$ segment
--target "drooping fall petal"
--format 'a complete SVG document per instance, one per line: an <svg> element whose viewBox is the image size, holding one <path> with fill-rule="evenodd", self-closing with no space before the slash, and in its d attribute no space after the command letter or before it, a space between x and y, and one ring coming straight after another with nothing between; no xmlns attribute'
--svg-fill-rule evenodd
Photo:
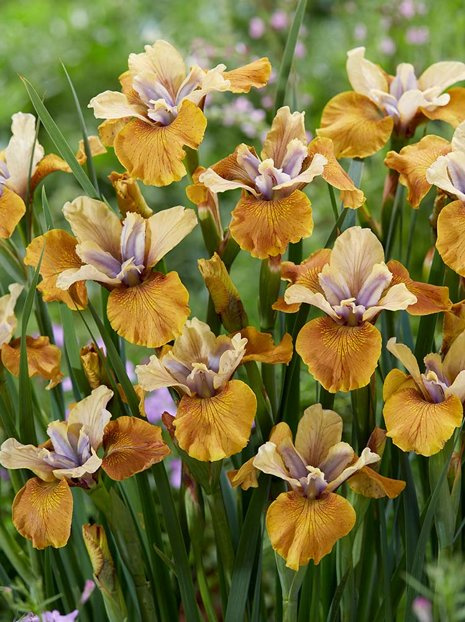
<svg viewBox="0 0 465 622"><path fill-rule="evenodd" d="M310 373L329 391L333 393L339 391L350 391L367 385L376 367L381 351L381 334L372 324L365 322L358 326L337 325L330 317L323 317L312 320L303 327L296 340L296 350L307 365Z"/></svg>
<svg viewBox="0 0 465 622"><path fill-rule="evenodd" d="M275 345L271 334L260 332L252 326L248 326L240 331L241 336L247 338L246 350L242 362L255 361L270 364L287 364L291 361L293 350L291 334L285 333L280 343Z"/></svg>
<svg viewBox="0 0 465 622"><path fill-rule="evenodd" d="M269 507L266 518L267 529L273 549L286 560L286 565L293 570L297 570L311 560L317 565L326 554L330 553L335 543L350 532L355 523L355 511L349 502L339 495L331 493L318 499L311 500L295 492L281 493Z"/></svg>
<svg viewBox="0 0 465 622"><path fill-rule="evenodd" d="M34 239L27 248L24 261L26 265L37 267L45 244L40 270L42 280L37 287L42 293L45 302L59 301L63 302L72 310L85 308L87 304L87 293L85 282L81 281L74 284L66 291L57 287L56 282L59 275L67 269L79 269L82 263L75 250L78 241L71 235L64 230L54 229Z"/></svg>
<svg viewBox="0 0 465 622"><path fill-rule="evenodd" d="M237 380L233 380L228 382L222 391L209 398L192 397L185 395L180 401L174 422L175 428L175 435L180 447L192 457L202 461L216 461L235 454L246 446L250 436L252 424L256 411L256 397L252 390L244 382Z"/></svg>
<svg viewBox="0 0 465 622"><path fill-rule="evenodd" d="M258 480L259 470L253 465L254 456L247 461L238 469L227 472L227 475L232 487L240 486L243 490L247 490L250 488L258 488Z"/></svg>
<svg viewBox="0 0 465 622"><path fill-rule="evenodd" d="M252 87L259 88L266 86L271 74L271 65L268 58L263 57L248 64L232 70L223 72L223 77L231 82L228 90L234 93L248 93Z"/></svg>
<svg viewBox="0 0 465 622"><path fill-rule="evenodd" d="M391 134L393 127L393 119L388 116L384 116L382 112L371 99L359 93L347 91L337 95L329 101L322 113L321 126L317 131L318 136L326 137L333 140L336 157L355 157L364 158L377 152L385 145Z"/></svg>
<svg viewBox="0 0 465 622"><path fill-rule="evenodd" d="M410 292L416 296L417 302L409 306L407 310L409 314L422 316L446 311L450 309L452 303L449 298L449 291L447 286L437 286L426 283L414 281L410 276L408 271L399 261L391 260L387 265L393 276L391 287L398 283L404 283Z"/></svg>
<svg viewBox="0 0 465 622"><path fill-rule="evenodd" d="M46 389L51 389L61 382L63 375L60 369L61 359L61 351L56 345L52 344L47 336L40 336L36 338L27 335L26 340L26 344L28 367L28 373L30 377L39 376L50 381ZM4 344L1 349L1 357L3 365L15 376L19 376L20 366L20 347L21 341L19 337L8 344Z"/></svg>
<svg viewBox="0 0 465 622"><path fill-rule="evenodd" d="M141 180L147 185L164 186L179 180L187 174L183 161L185 157L184 146L196 149L202 141L206 125L206 119L202 111L193 103L187 100L182 103L178 116L172 123L166 126L158 126L144 122L139 119L133 119L123 127L114 139L114 147L116 155L131 176Z"/></svg>
<svg viewBox="0 0 465 622"><path fill-rule="evenodd" d="M51 546L58 548L65 546L69 538L71 527L73 503L72 493L65 479L46 482L35 477L27 481L25 485L17 494L14 500L12 508L13 523L20 534L31 541L34 548L41 549Z"/></svg>
<svg viewBox="0 0 465 622"><path fill-rule="evenodd" d="M232 213L232 221L230 227L231 234L243 250L250 252L253 257L264 258L284 253L289 243L294 243L312 234L313 224L311 204L308 198L303 192L296 190L286 197L267 201L250 195L244 192Z"/></svg>
<svg viewBox="0 0 465 622"><path fill-rule="evenodd" d="M319 136L312 141L308 147L308 153L311 158L318 153L326 157L327 161L322 174L323 179L332 186L340 190L341 194L341 199L344 207L356 209L365 203L365 197L363 192L355 186L352 180L339 163L336 158L334 150L334 145L332 140L323 136Z"/></svg>
<svg viewBox="0 0 465 622"><path fill-rule="evenodd" d="M408 188L408 201L412 207L418 208L422 200L431 188L431 184L427 181L426 172L431 165L442 155L448 154L451 148L449 142L438 136L432 135L428 135L415 144L407 146L401 149L399 153L392 151L388 152L384 161L387 166L399 173L399 182Z"/></svg>
<svg viewBox="0 0 465 622"><path fill-rule="evenodd" d="M446 442L452 435L455 429L461 424L463 416L463 409L460 399L454 395L449 396L445 401L438 403L428 402L416 388L403 388L394 392L385 403L383 413L388 437L392 438L394 444L404 451L412 451L425 456L430 456L440 451Z"/></svg>
<svg viewBox="0 0 465 622"><path fill-rule="evenodd" d="M0 196L0 238L10 238L26 211L26 208L23 199L13 191L5 186L3 186Z"/></svg>
<svg viewBox="0 0 465 622"><path fill-rule="evenodd" d="M369 498L382 498L386 496L391 499L396 498L405 488L407 482L383 476L373 469L369 467L363 467L360 471L351 477L348 481L349 487L355 492Z"/></svg>
<svg viewBox="0 0 465 622"><path fill-rule="evenodd" d="M454 201L444 207L440 212L437 223L437 236L436 247L445 264L451 268L461 276L465 276L465 246L463 242L465 238L465 204L460 201Z"/></svg>
<svg viewBox="0 0 465 622"><path fill-rule="evenodd" d="M112 421L106 426L103 439L103 445L105 453L102 463L102 467L113 480L122 480L142 471L159 462L171 452L163 440L161 428L135 417L122 416Z"/></svg>
<svg viewBox="0 0 465 622"><path fill-rule="evenodd" d="M130 342L148 347L160 347L179 335L189 314L188 300L189 296L187 291L176 272L171 272L165 275L158 273L153 273L144 281L136 286L130 287L120 286L111 291L108 301L107 310L109 321L116 332Z"/></svg>

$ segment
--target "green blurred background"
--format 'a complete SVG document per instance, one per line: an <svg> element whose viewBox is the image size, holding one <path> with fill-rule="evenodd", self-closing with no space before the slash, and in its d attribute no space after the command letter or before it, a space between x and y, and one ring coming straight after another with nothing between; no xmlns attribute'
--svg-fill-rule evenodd
<svg viewBox="0 0 465 622"><path fill-rule="evenodd" d="M91 97L106 89L118 89L117 76L126 69L128 53L142 51L144 45L162 37L177 46L190 62L210 67L224 61L231 69L263 55L268 55L277 74L296 1L194 0L100 0L96 2L63 0L0 0L0 148L8 142L11 115L17 111L33 111L19 75L26 76L45 99L46 105L71 145L76 147L80 136L79 123L61 63L66 65L78 93L90 133L96 133L98 124L87 104ZM379 63L392 74L398 62L413 62L419 72L434 61L449 59L465 60L465 14L460 0L437 2L418 0L363 0L353 1L309 0L297 47L287 100L293 108L307 111L307 130L313 133L319 122L322 108L333 94L349 88L345 70L346 50L361 45L366 46L368 58ZM230 153L238 143L243 141L259 146L271 117L275 85L272 79L267 88L242 97L218 93L209 98L206 109L209 122L205 140L200 149L200 164L208 165ZM168 267L178 271L191 292L191 307L194 315L205 318L206 292L196 266L197 258L205 255L198 227L185 242L168 256ZM251 321L258 324L257 299L259 261L242 252L233 266L232 275L244 299ZM315 233L305 243L304 252L314 251L327 238L333 219L326 183L318 179L308 190L314 209ZM372 215L378 219L385 171L383 163L384 151L366 162L362 183ZM70 174L58 173L46 179L46 188L55 219L59 223L61 206L82 192ZM186 180L167 188L143 188L144 193L150 205L157 210L177 204L190 205L185 195ZM413 258L413 273L420 278L424 256L433 243L427 220L432 198L420 208L425 215L419 218ZM122 170L112 152L95 160L100 182L109 201L114 201L107 176L113 170ZM220 198L225 227L237 195L229 193ZM48 152L54 150L45 132L41 129L40 140ZM451 128L430 127L430 131L451 135Z"/></svg>

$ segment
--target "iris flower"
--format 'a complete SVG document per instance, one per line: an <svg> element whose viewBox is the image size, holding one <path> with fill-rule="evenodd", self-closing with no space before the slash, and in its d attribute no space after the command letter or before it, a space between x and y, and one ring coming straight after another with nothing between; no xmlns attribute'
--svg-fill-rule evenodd
<svg viewBox="0 0 465 622"><path fill-rule="evenodd" d="M118 159L132 177L140 179L147 185L164 186L181 179L187 172L183 163L186 146L196 150L202 141L207 121L202 109L206 95L215 91L248 92L252 87L261 88L267 84L271 71L271 66L267 58L262 58L232 71L227 71L224 64L207 71L195 65L187 72L184 60L176 49L166 41L158 40L152 45L145 46L145 52L139 54L131 53L128 60L129 69L119 77L123 92L106 91L93 98L89 104L97 119L107 119L100 127L100 134L106 146L113 146Z"/></svg>
<svg viewBox="0 0 465 622"><path fill-rule="evenodd" d="M231 235L241 247L255 257L264 258L284 253L289 243L294 243L311 234L313 229L311 202L301 190L319 174L330 184L341 191L341 198L346 207L359 208L365 200L363 193L355 187L352 181L336 160L331 140L319 137L308 144L304 123L304 113L297 112L291 113L288 106L278 110L259 157L253 148L243 144L239 145L234 152L208 169L199 176L199 181L214 193L242 188L242 196L232 212Z"/></svg>
<svg viewBox="0 0 465 622"><path fill-rule="evenodd" d="M37 266L45 244L40 270L43 280L38 286L46 301L60 300L64 302L72 309L85 307L87 300L85 281L94 280L110 290L107 308L109 321L116 332L132 343L158 348L177 336L189 314L188 293L176 272L164 274L152 270L161 259L185 237L195 226L197 221L194 211L178 206L161 211L146 218L135 212L128 212L123 221L103 202L83 196L64 206L63 213L71 228L74 236L63 230L55 229L33 240L28 247L25 259L27 265Z"/></svg>
<svg viewBox="0 0 465 622"><path fill-rule="evenodd" d="M266 525L272 546L285 560L288 567L295 570L313 560L317 565L323 557L330 553L335 543L351 531L355 523L356 516L354 508L345 498L335 492L348 479L362 472L372 485L360 487L364 495L378 498L382 496L397 497L406 483L381 476L368 466L380 462L380 456L366 447L358 458L350 445L342 440L343 422L341 417L332 410L324 410L319 403L306 409L298 425L294 444L289 426L282 421L273 429L269 441L260 447L256 456L248 461L230 478L233 486L256 487L258 471L275 476L286 482L290 491L280 494L267 510Z"/></svg>
<svg viewBox="0 0 465 622"><path fill-rule="evenodd" d="M15 376L19 376L20 364L20 350L21 342L20 338L13 339L14 332L17 324L17 319L14 312L16 303L23 289L22 285L16 283L9 285L9 293L0 297L0 342L1 360L6 369ZM50 343L49 337L43 336L34 337L26 335L26 347L28 366L28 373L30 377L38 375L49 381L47 389L51 389L61 382L63 375L60 370L61 353L58 347Z"/></svg>
<svg viewBox="0 0 465 622"><path fill-rule="evenodd" d="M307 303L322 310L326 315L312 320L301 329L296 341L296 349L315 378L330 392L348 391L365 386L375 370L381 351L381 334L373 324L382 310L406 310L415 315L426 315L451 308L446 288L441 288L416 282L411 279L406 269L398 262L385 263L383 247L371 230L351 226L336 239L333 250L323 249L314 254L299 267L284 264L284 275L293 282L285 292L284 302L278 301L277 309L295 312L301 303Z"/></svg>
<svg viewBox="0 0 465 622"><path fill-rule="evenodd" d="M202 461L216 461L234 454L245 447L249 439L256 410L256 397L251 388L240 380L231 379L239 364L252 360L280 363L288 363L292 355L292 346L289 342L284 349L280 344L274 349L269 347L270 335L263 335L251 327L230 337L225 335L215 336L207 324L194 318L186 322L181 336L176 339L173 347L165 350L159 357L152 355L148 364L136 366L137 381L145 391L153 391L165 387L173 387L181 396L174 421L175 438L181 448L192 457ZM266 339L265 345L261 337Z"/></svg>
<svg viewBox="0 0 465 622"><path fill-rule="evenodd" d="M465 332L462 332L452 343L444 357L436 353L429 354L424 358L425 370L422 374L416 359L408 347L397 342L395 338L390 339L387 345L388 350L407 368L407 374L398 369L393 369L386 377L383 390L383 395L385 403L383 413L388 436L392 438L394 443L404 451L412 451L425 456L430 456L440 451L455 429L461 425L463 417L463 403L465 399Z"/></svg>
<svg viewBox="0 0 465 622"><path fill-rule="evenodd" d="M332 98L323 110L320 129L317 130L318 135L333 139L337 157L355 157L364 158L377 152L386 144L392 134L403 138L412 136L417 126L429 120L442 120L455 127L465 119L465 89L459 87L443 92L454 84L465 79L465 64L461 62L439 62L432 65L417 78L413 65L406 63L398 65L394 76L387 74L382 68L366 59L364 46L348 51L347 74L353 90L341 93Z"/></svg>
<svg viewBox="0 0 465 622"><path fill-rule="evenodd" d="M19 112L12 115L11 137L6 149L0 153L0 238L9 238L26 211L25 202L28 196L30 200L35 189L45 176L55 171L71 172L69 165L61 158L53 153L45 155L44 150L36 138L36 120L32 114ZM92 155L97 155L105 152L105 148L96 137L88 137ZM86 157L82 141L76 156L80 164L85 163Z"/></svg>
<svg viewBox="0 0 465 622"><path fill-rule="evenodd" d="M27 481L15 497L12 508L13 522L20 534L32 541L34 547L40 549L50 546L58 548L66 545L70 534L73 506L71 487L78 486L87 490L95 486L100 467L114 480L123 480L161 461L170 451L162 439L161 429L137 418L124 416L110 422L111 413L105 408L113 395L113 391L101 385L88 396L73 406L67 421L55 421L49 424L47 430L49 440L42 446L24 445L13 438L7 439L0 448L0 464L9 469L28 469L36 475ZM103 459L99 454L103 447Z"/></svg>

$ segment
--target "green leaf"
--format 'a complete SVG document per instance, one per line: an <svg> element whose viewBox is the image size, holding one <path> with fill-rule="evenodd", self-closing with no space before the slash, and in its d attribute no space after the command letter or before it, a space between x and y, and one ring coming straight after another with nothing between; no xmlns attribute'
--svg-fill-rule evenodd
<svg viewBox="0 0 465 622"><path fill-rule="evenodd" d="M29 81L23 77L22 79L32 103L42 123L62 158L68 163L76 179L88 196L95 198L99 196L98 192L91 182L78 162L71 148L65 138L48 111L37 92Z"/></svg>

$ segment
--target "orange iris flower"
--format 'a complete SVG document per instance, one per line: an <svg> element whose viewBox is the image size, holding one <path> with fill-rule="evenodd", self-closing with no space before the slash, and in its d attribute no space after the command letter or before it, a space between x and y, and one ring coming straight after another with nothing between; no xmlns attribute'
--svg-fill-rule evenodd
<svg viewBox="0 0 465 622"><path fill-rule="evenodd" d="M388 75L382 68L366 59L364 46L348 51L347 74L353 90L338 94L329 101L322 113L321 125L316 134L333 139L337 157L355 157L364 158L377 152L387 143L392 133L400 137L411 137L418 125L429 120L442 120L455 127L465 119L465 89L458 87L443 92L457 82L465 80L465 64L461 62L439 62L430 66L417 79L414 67L407 63L398 64L395 76Z"/></svg>
<svg viewBox="0 0 465 622"><path fill-rule="evenodd" d="M203 139L207 121L202 109L206 95L214 91L249 92L252 87L261 88L267 84L271 71L271 65L266 57L228 72L224 64L207 71L195 65L187 73L184 60L176 49L166 41L158 40L152 45L145 46L145 52L139 54L131 53L128 60L129 69L119 77L123 92L106 91L93 98L89 104L97 118L106 120L99 128L103 143L114 148L116 156L132 177L140 179L147 185L164 186L181 179L186 173L183 161L186 154L183 147L197 149Z"/></svg>
<svg viewBox="0 0 465 622"><path fill-rule="evenodd" d="M91 490L96 484L100 467L114 480L123 480L161 461L170 451L162 439L161 429L137 418L122 416L111 422L111 413L105 408L114 393L106 387L102 386L92 391L90 395L73 406L67 421L53 421L46 430L50 440L39 447L21 444L14 438L7 439L0 448L0 464L9 469L29 469L37 476L28 480L15 497L12 510L14 524L19 533L30 540L35 548L41 549L51 546L58 548L66 545L70 535L73 507L73 499L70 487L75 486ZM97 454L102 447L104 453L102 458Z"/></svg>

